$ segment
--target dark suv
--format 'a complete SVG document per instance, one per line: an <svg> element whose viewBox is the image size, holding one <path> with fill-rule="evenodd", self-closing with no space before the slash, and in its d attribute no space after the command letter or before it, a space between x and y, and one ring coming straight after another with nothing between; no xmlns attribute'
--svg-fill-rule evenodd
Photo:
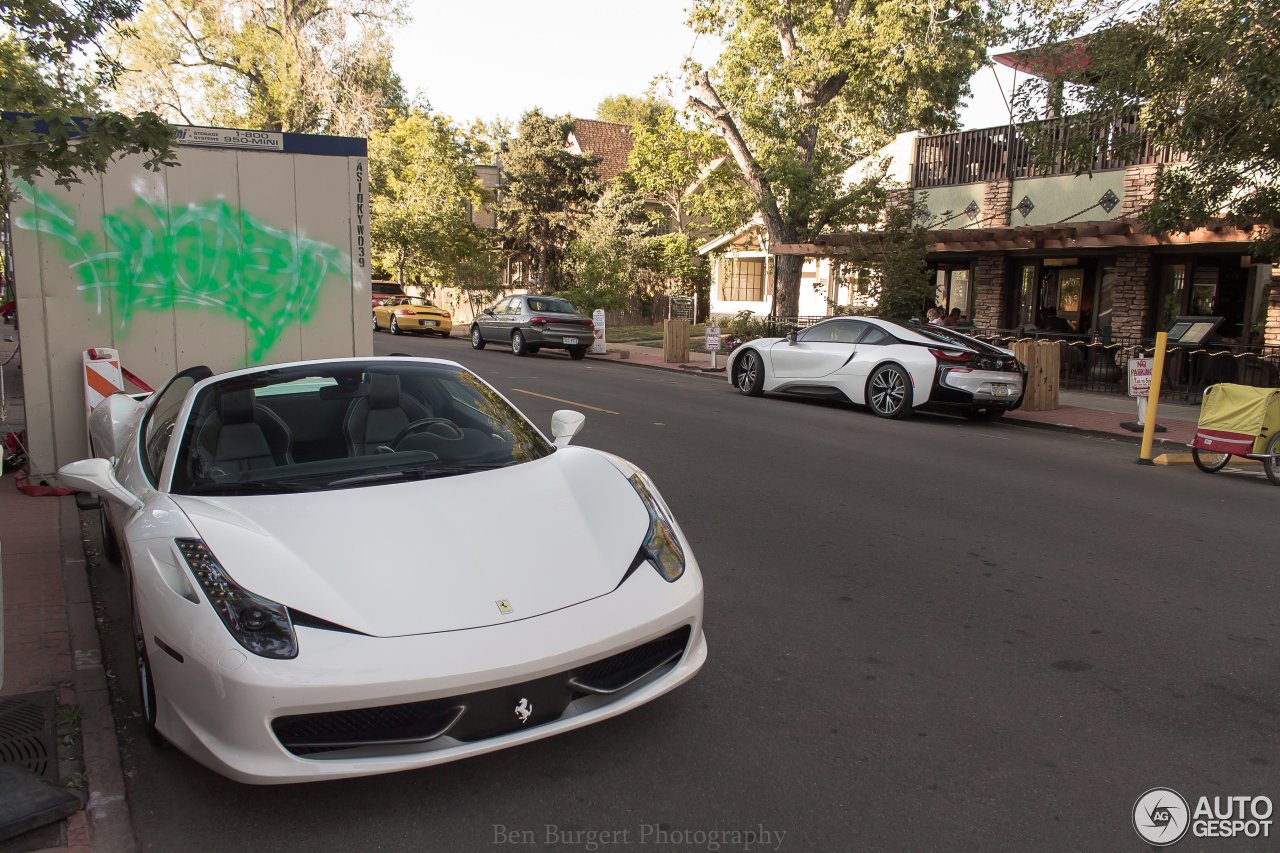
<svg viewBox="0 0 1280 853"><path fill-rule="evenodd" d="M520 356L536 353L543 348L566 350L575 361L584 357L594 340L594 326L591 320L581 315L571 303L559 297L522 294L500 299L492 308L486 309L472 323L470 331L472 347L482 350L488 342L510 345L513 354Z"/></svg>

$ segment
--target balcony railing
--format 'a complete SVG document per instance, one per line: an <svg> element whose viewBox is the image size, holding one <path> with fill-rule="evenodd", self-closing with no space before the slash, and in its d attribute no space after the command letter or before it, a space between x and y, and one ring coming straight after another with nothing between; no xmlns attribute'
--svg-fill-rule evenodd
<svg viewBox="0 0 1280 853"><path fill-rule="evenodd" d="M920 137L916 140L912 184L916 189L1021 178L1076 174L1076 165L1068 160L1067 151L1083 146L1091 153L1088 171L1120 169L1135 165L1179 162L1183 157L1168 147L1156 145L1138 131L1135 119L1089 121L1074 117ZM1044 140L1051 155L1047 164L1033 158L1033 140Z"/></svg>

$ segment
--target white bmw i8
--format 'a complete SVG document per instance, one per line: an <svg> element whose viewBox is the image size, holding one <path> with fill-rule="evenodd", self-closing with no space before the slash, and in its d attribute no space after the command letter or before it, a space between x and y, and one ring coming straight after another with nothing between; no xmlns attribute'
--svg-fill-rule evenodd
<svg viewBox="0 0 1280 853"><path fill-rule="evenodd" d="M576 412L555 412L550 441L493 387L454 362L416 358L352 358L273 365L214 375L205 367L182 371L150 399L110 396L89 417L94 457L61 468L62 483L104 497L104 535L127 571L142 708L148 730L219 773L246 783L265 784L350 777L428 766L542 738L612 717L658 697L693 677L706 660L702 578L687 541L649 477L628 462L604 452L568 445L585 420Z"/></svg>
<svg viewBox="0 0 1280 853"><path fill-rule="evenodd" d="M928 325L906 325L870 317L838 317L827 319L785 338L763 338L748 342L735 350L726 369L729 382L744 394L755 397L767 392L837 398L864 405L881 418L902 418L921 408L956 412L978 420L996 417L1021 405L1026 370L1010 350L996 347L947 327Z"/></svg>

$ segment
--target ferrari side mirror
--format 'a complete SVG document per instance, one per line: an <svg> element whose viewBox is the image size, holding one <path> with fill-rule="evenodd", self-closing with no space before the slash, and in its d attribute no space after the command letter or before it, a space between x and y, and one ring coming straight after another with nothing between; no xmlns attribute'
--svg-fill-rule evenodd
<svg viewBox="0 0 1280 853"><path fill-rule="evenodd" d="M140 509L143 505L142 500L124 487L115 476L110 461L102 458L93 458L70 463L59 469L58 477L61 483L65 486L113 500L131 509Z"/></svg>
<svg viewBox="0 0 1280 853"><path fill-rule="evenodd" d="M552 433L555 446L560 447L567 446L581 429L585 421L585 415L572 410L557 410L552 417Z"/></svg>

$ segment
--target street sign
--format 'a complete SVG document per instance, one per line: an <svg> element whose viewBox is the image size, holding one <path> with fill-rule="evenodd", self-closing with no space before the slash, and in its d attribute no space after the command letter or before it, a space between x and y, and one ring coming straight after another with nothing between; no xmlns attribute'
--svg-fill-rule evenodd
<svg viewBox="0 0 1280 853"><path fill-rule="evenodd" d="M671 318L691 321L693 317L693 301L692 297L682 296L673 296L671 299Z"/></svg>
<svg viewBox="0 0 1280 853"><path fill-rule="evenodd" d="M606 329L605 312L601 309L595 309L592 314L592 318L594 329L594 339L591 347L590 352L594 354L603 354L607 352L606 341Z"/></svg>
<svg viewBox="0 0 1280 853"><path fill-rule="evenodd" d="M1148 397L1154 365L1154 358L1130 358L1128 362L1128 394L1132 397Z"/></svg>
<svg viewBox="0 0 1280 853"><path fill-rule="evenodd" d="M705 349L709 352L717 352L720 348L720 327L717 325L708 325L705 330Z"/></svg>

